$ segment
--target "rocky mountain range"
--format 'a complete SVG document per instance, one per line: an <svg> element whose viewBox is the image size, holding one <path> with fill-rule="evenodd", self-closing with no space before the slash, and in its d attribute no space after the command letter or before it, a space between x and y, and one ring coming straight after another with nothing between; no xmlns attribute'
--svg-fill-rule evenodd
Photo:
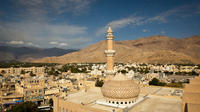
<svg viewBox="0 0 200 112"><path fill-rule="evenodd" d="M162 64L177 63L187 63L200 64L200 36L198 35L199 36L195 36L183 38L179 39L180 38L173 38L165 36L154 36L143 38L136 40L119 41L115 41L114 47L116 51L115 60L115 62L125 62L152 63L158 63ZM106 42L107 41L103 40L102 41L75 52L69 53L62 56L60 56L46 57L41 59L33 60L33 62L57 63L83 63L87 62L88 63L105 62L106 58L104 52L106 48Z"/></svg>
<svg viewBox="0 0 200 112"><path fill-rule="evenodd" d="M78 50L71 49L67 49L67 50L59 48L44 48L28 47L24 47L8 46L0 46L0 62L8 62L23 61L23 62L25 61L30 62L28 61L32 60L45 57L52 56L60 56L66 54L70 52L76 51Z"/></svg>

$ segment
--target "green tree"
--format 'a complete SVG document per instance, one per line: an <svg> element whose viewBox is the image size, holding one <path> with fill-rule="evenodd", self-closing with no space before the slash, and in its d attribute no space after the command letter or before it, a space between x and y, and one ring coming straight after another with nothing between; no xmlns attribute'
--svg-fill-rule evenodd
<svg viewBox="0 0 200 112"><path fill-rule="evenodd" d="M153 78L150 82L149 80L149 85L156 85L160 82L159 81L157 78Z"/></svg>
<svg viewBox="0 0 200 112"><path fill-rule="evenodd" d="M57 72L53 66L49 72L48 70L48 75L51 75L58 76L59 72L58 74L58 70Z"/></svg>
<svg viewBox="0 0 200 112"><path fill-rule="evenodd" d="M52 97L49 101L49 105L52 106L53 106L53 101Z"/></svg>
<svg viewBox="0 0 200 112"><path fill-rule="evenodd" d="M96 83L95 84L96 87L102 87L104 83L104 81L102 80L97 79Z"/></svg>
<svg viewBox="0 0 200 112"><path fill-rule="evenodd" d="M166 84L167 83L161 82L156 78L153 78L149 83L149 85L161 86L165 86Z"/></svg>
<svg viewBox="0 0 200 112"><path fill-rule="evenodd" d="M121 70L122 75L123 74L127 73L127 71L125 70Z"/></svg>
<svg viewBox="0 0 200 112"><path fill-rule="evenodd" d="M21 70L21 74L25 74L25 71L23 70Z"/></svg>
<svg viewBox="0 0 200 112"><path fill-rule="evenodd" d="M1 73L4 74L7 72L4 70L2 70Z"/></svg>
<svg viewBox="0 0 200 112"><path fill-rule="evenodd" d="M36 74L33 74L32 70L30 73L31 78L32 77L36 76Z"/></svg>
<svg viewBox="0 0 200 112"><path fill-rule="evenodd" d="M171 83L167 84L168 87L172 87L183 88L183 87L182 83Z"/></svg>
<svg viewBox="0 0 200 112"><path fill-rule="evenodd" d="M7 112L40 112L40 110L36 107L38 107L35 103L31 102L24 102L24 103L13 106L12 108L6 111Z"/></svg>
<svg viewBox="0 0 200 112"><path fill-rule="evenodd" d="M47 73L48 73L49 69L48 67L45 67L44 72Z"/></svg>

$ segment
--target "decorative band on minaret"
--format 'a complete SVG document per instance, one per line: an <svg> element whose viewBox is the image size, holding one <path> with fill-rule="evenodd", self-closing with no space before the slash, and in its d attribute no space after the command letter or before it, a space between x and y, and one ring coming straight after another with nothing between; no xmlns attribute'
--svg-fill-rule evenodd
<svg viewBox="0 0 200 112"><path fill-rule="evenodd" d="M113 48L113 44L114 42L113 41L114 37L112 33L113 33L113 32L110 26L108 28L106 37L107 41L107 50L105 50L105 52L107 59L107 64L106 68L107 66L106 74L114 74L115 73L114 70L114 60L115 50Z"/></svg>

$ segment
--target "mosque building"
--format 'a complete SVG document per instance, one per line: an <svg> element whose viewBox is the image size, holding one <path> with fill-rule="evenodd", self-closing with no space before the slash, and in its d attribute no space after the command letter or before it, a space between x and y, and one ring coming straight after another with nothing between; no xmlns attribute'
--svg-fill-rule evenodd
<svg viewBox="0 0 200 112"><path fill-rule="evenodd" d="M126 109L132 106L138 102L137 99L141 100L142 99L138 98L140 91L139 85L135 83L132 79L128 78L127 76L120 73L116 73L114 70L114 58L115 52L113 44L114 44L113 38L114 40L113 32L110 26L108 28L106 37L107 41L107 50L105 50L105 53L107 58L106 73L106 77L110 77L104 81L104 84L102 88L95 87L90 89L86 91L81 91L63 96L56 96L53 98L54 102L54 112L123 112L125 108Z"/></svg>
<svg viewBox="0 0 200 112"><path fill-rule="evenodd" d="M113 69L114 63L114 59L115 50L113 50L113 41L114 37L112 33L113 33L111 27L109 26L108 28L106 37L107 41L107 50L105 50L106 55L107 59L107 72L105 72L109 75L116 75L109 80L105 81L105 82L101 90L103 95L106 100L106 102L113 104L123 105L127 105L133 103L137 100L139 94L140 88L139 90L139 85L137 85L134 81L130 79L126 76L120 73L118 73L116 74Z"/></svg>

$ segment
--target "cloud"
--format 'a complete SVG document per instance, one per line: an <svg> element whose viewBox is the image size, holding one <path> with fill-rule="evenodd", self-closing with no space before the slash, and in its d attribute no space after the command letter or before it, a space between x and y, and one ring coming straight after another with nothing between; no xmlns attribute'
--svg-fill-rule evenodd
<svg viewBox="0 0 200 112"><path fill-rule="evenodd" d="M60 43L57 45L62 46L67 46L67 43Z"/></svg>
<svg viewBox="0 0 200 112"><path fill-rule="evenodd" d="M166 31L163 30L159 33L163 34L166 34Z"/></svg>
<svg viewBox="0 0 200 112"><path fill-rule="evenodd" d="M35 44L34 44L31 42L26 42L19 40L20 41L13 40L12 41L6 42L1 42L1 44L7 44L12 45L25 46L37 47L41 47L39 45Z"/></svg>
<svg viewBox="0 0 200 112"><path fill-rule="evenodd" d="M49 42L49 44L56 45L59 43L57 42L51 41L53 42Z"/></svg>
<svg viewBox="0 0 200 112"><path fill-rule="evenodd" d="M101 28L96 32L96 36L100 36L102 34L106 32L106 29L108 25L111 25L112 29L116 29L114 30L119 29L125 27L129 25L138 25L142 24L141 21L143 18L141 17L131 17L133 16L125 18L124 18L117 20L112 21L108 23L108 24Z"/></svg>
<svg viewBox="0 0 200 112"><path fill-rule="evenodd" d="M19 7L23 7L23 9L21 11L34 16L43 15L54 14L58 14L71 13L76 15L79 14L84 13L90 6L90 4L95 0L17 0L16 6L17 5Z"/></svg>
<svg viewBox="0 0 200 112"><path fill-rule="evenodd" d="M7 23L4 23L0 24L0 40L4 42L13 41L13 40L18 41L31 42L36 44L33 45L43 47L51 47L52 43L50 46L49 42L53 42L58 41L56 42L61 42L63 43L59 45L66 48L67 44L69 46L72 48L80 47L85 47L91 40L92 39L87 36L87 27L83 26L72 25L68 24L54 24L43 22L11 22ZM79 39L80 39L81 36L81 40L76 40ZM29 46L31 45L29 42Z"/></svg>
<svg viewBox="0 0 200 112"><path fill-rule="evenodd" d="M54 41L50 42L49 43L49 44L54 45L63 46L67 46L67 43L60 42Z"/></svg>
<svg viewBox="0 0 200 112"><path fill-rule="evenodd" d="M29 42L25 45L33 47L41 47L39 45L35 44L31 43L33 42Z"/></svg>
<svg viewBox="0 0 200 112"><path fill-rule="evenodd" d="M10 41L6 43L14 45L20 45L24 44L24 41Z"/></svg>
<svg viewBox="0 0 200 112"><path fill-rule="evenodd" d="M92 38L88 37L88 31L87 33L88 28L85 26L76 25L72 24L68 24L67 20L62 20L66 19L66 15L75 16L83 14L88 11L91 5L95 0L17 0L13 1L10 1L15 10L14 13L8 12L2 12L8 17L13 19L5 20L0 21L0 39L3 43L15 40L16 41L20 40L25 41L23 45L27 46L31 46L50 47L54 44L49 44L49 40L51 42L56 41L61 43L57 46L76 48L80 48L84 47L89 44ZM0 15L2 14L0 10ZM61 20L56 19L61 19Z"/></svg>
<svg viewBox="0 0 200 112"><path fill-rule="evenodd" d="M154 16L149 17L139 16L129 16L129 17L116 20L114 20L110 22L106 25L100 28L96 31L96 36L99 36L106 32L106 27L107 29L108 24L110 24L112 28L116 30L117 29L123 28L129 25L133 25L137 26L146 24L150 24L154 22L164 23L168 22L169 17L175 16L182 17L192 16L196 13L200 13L200 6L199 6L192 4L188 4L190 5L185 5L174 8L168 10L158 14ZM148 32L148 30L144 29L143 28L143 32ZM193 8L194 6L195 8L195 9Z"/></svg>
<svg viewBox="0 0 200 112"><path fill-rule="evenodd" d="M189 14L188 10L192 10L190 9L194 6L192 5L184 5L182 6L181 6L174 8L168 10L157 15L153 17L148 18L145 22L150 23L155 22L153 21L158 21L164 23L166 23L168 18L171 16L177 16L184 17L190 15L191 15L191 11Z"/></svg>
<svg viewBox="0 0 200 112"><path fill-rule="evenodd" d="M148 32L148 30L147 29L143 29L142 32Z"/></svg>

